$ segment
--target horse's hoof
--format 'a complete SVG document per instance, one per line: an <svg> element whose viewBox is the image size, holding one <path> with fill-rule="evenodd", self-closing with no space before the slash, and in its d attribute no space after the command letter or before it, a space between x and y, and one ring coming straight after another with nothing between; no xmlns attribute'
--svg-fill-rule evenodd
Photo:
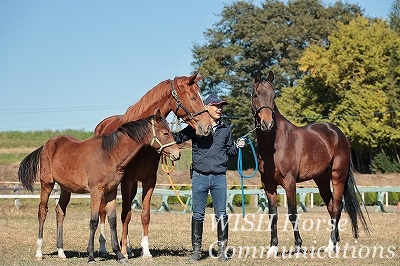
<svg viewBox="0 0 400 266"><path fill-rule="evenodd" d="M290 254L293 255L299 256L303 254L304 254L304 250L299 247L296 247L295 251L294 251Z"/></svg>
<svg viewBox="0 0 400 266"><path fill-rule="evenodd" d="M278 253L278 248L277 246L273 246L269 248L267 252L267 258L274 257L276 257Z"/></svg>
<svg viewBox="0 0 400 266"><path fill-rule="evenodd" d="M151 261L153 257L152 256L151 254L143 254L142 257L143 260L147 261Z"/></svg>
<svg viewBox="0 0 400 266"><path fill-rule="evenodd" d="M35 256L35 259L38 261L42 261L43 259L43 257L41 256Z"/></svg>
<svg viewBox="0 0 400 266"><path fill-rule="evenodd" d="M128 259L126 258L122 258L124 259L120 259L119 262L119 263L124 264L128 263Z"/></svg>
<svg viewBox="0 0 400 266"><path fill-rule="evenodd" d="M107 251L103 252L105 251L100 251L99 249L98 254L98 256L103 258L107 258L108 256L108 252Z"/></svg>
<svg viewBox="0 0 400 266"><path fill-rule="evenodd" d="M325 248L325 252L330 254L339 253L340 250L338 246L329 246Z"/></svg>
<svg viewBox="0 0 400 266"><path fill-rule="evenodd" d="M97 262L93 259L89 259L88 262L88 264L94 264Z"/></svg>
<svg viewBox="0 0 400 266"><path fill-rule="evenodd" d="M325 252L328 253L335 253L339 252L339 250L338 241L335 245L330 239L329 242L325 249Z"/></svg>

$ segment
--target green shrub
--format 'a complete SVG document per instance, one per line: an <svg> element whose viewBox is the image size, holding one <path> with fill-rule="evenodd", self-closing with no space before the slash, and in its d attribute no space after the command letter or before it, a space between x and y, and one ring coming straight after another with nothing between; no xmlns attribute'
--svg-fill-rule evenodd
<svg viewBox="0 0 400 266"><path fill-rule="evenodd" d="M393 205L397 205L397 204L399 201L399 196L398 194L400 193L394 192L388 192L388 204Z"/></svg>
<svg viewBox="0 0 400 266"><path fill-rule="evenodd" d="M371 162L370 169L372 173L395 173L400 171L400 164L392 158L389 156L383 153L379 153L374 156Z"/></svg>
<svg viewBox="0 0 400 266"><path fill-rule="evenodd" d="M174 196L170 196L169 198L168 196L168 204L175 204L179 203L180 205L179 199L178 201L178 197ZM191 190L191 188L188 184L187 186L183 186L179 189L176 187L177 190ZM189 197L185 197L183 196L181 197L180 197L183 203L185 204L188 198ZM169 189L173 190L172 186L171 185Z"/></svg>
<svg viewBox="0 0 400 266"><path fill-rule="evenodd" d="M314 193L313 197L314 205L317 206L324 206L325 204L325 203L322 198L320 194L318 193Z"/></svg>
<svg viewBox="0 0 400 266"><path fill-rule="evenodd" d="M377 193L375 192L365 192L364 195L364 202L366 206L373 206L377 204Z"/></svg>
<svg viewBox="0 0 400 266"><path fill-rule="evenodd" d="M206 203L206 207L213 207L213 203L211 195L208 195Z"/></svg>
<svg viewBox="0 0 400 266"><path fill-rule="evenodd" d="M238 194L234 196L233 199L232 203L234 206L238 206L238 207L242 206L242 195L240 194ZM251 199L251 195L244 195L244 205L246 205L250 203ZM234 188L232 189L236 189L241 191L241 188ZM247 187L243 188L246 189L246 188Z"/></svg>
<svg viewBox="0 0 400 266"><path fill-rule="evenodd" d="M284 199L284 195L278 194L277 197L277 206L283 206Z"/></svg>

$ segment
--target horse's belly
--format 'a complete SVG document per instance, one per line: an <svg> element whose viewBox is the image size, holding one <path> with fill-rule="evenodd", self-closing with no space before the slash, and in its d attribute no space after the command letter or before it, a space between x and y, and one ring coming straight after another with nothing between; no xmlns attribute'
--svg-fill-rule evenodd
<svg viewBox="0 0 400 266"><path fill-rule="evenodd" d="M301 169L298 176L296 180L298 182L302 182L311 180L316 178L326 173L326 167L308 167L305 169Z"/></svg>

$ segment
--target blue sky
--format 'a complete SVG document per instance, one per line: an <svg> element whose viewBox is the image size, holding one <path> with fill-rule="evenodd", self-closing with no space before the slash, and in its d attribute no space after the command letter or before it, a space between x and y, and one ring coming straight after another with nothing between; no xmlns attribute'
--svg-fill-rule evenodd
<svg viewBox="0 0 400 266"><path fill-rule="evenodd" d="M158 0L141 1L125 0L114 1L92 0L44 1L18 0L16 1L0 1L0 131L18 130L22 131L52 129L81 129L92 131L102 119L115 114L122 114L149 90L161 81L179 76L189 76L193 70L190 64L193 60L191 49L194 44L205 44L203 32L221 19L216 15L221 13L223 6L235 1L203 0L199 1L177 0L164 1ZM387 18L393 0L364 0L354 1L348 0L349 3L358 3L369 16ZM336 1L322 1L328 5Z"/></svg>

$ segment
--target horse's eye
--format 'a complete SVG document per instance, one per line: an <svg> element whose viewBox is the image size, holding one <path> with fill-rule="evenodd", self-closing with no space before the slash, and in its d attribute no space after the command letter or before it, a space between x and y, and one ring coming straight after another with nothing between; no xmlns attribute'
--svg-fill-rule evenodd
<svg viewBox="0 0 400 266"><path fill-rule="evenodd" d="M257 94L254 94L253 93L252 98L257 98Z"/></svg>
<svg viewBox="0 0 400 266"><path fill-rule="evenodd" d="M164 135L167 136L169 135L169 132L164 132Z"/></svg>

